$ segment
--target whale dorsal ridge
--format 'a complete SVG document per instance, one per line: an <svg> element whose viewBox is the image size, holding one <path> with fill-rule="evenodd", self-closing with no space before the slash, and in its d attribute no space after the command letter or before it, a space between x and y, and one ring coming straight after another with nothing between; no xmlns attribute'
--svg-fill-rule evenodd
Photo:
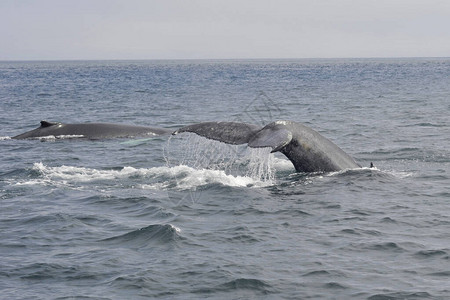
<svg viewBox="0 0 450 300"><path fill-rule="evenodd" d="M43 120L40 122L41 126L41 127L46 128L44 127L49 127L51 126L61 124L56 122L51 122Z"/></svg>
<svg viewBox="0 0 450 300"><path fill-rule="evenodd" d="M275 152L279 151L284 147L290 143L292 139L292 132L286 128L274 127L265 127L254 135L250 141L248 142L248 146L254 148L270 147L273 150L270 152Z"/></svg>

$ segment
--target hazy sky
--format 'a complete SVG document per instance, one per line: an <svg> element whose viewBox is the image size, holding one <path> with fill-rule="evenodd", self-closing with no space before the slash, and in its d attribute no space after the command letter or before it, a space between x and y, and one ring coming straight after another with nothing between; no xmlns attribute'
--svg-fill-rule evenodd
<svg viewBox="0 0 450 300"><path fill-rule="evenodd" d="M450 0L238 0L25 0L0 0L0 60L69 59L146 59L197 58L265 58L396 57L450 56Z"/></svg>

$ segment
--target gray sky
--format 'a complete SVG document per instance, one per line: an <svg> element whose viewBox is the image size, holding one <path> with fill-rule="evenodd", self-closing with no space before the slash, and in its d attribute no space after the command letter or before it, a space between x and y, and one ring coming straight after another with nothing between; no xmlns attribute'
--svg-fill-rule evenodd
<svg viewBox="0 0 450 300"><path fill-rule="evenodd" d="M270 0L89 0L0 0L0 60L71 59L131 59L216 58L320 58L343 57L423 57L450 56L450 0Z"/></svg>

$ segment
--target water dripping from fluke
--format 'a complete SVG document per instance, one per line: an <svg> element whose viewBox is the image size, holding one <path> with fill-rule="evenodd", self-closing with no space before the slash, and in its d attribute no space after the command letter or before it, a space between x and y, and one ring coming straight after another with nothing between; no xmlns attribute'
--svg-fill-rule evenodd
<svg viewBox="0 0 450 300"><path fill-rule="evenodd" d="M243 145L231 145L201 137L194 134L187 134L180 137L170 137L164 150L164 157L168 167L174 170L180 166L186 166L192 169L192 174L183 174L183 178L175 178L175 180L184 182L188 176L196 176L196 181L201 182L200 174L208 179L204 184L217 183L225 185L241 186L233 181L246 182L246 186L265 186L275 184L275 172L274 156L271 152L270 148L250 148ZM174 172L174 177L177 177L178 172Z"/></svg>

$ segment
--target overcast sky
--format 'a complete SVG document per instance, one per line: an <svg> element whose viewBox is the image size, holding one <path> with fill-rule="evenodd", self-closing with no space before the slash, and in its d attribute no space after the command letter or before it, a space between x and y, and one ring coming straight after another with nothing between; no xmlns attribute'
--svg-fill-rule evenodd
<svg viewBox="0 0 450 300"><path fill-rule="evenodd" d="M267 58L318 58L351 57L450 57L450 0L261 0L36 0L0 0L0 60L114 59Z"/></svg>

